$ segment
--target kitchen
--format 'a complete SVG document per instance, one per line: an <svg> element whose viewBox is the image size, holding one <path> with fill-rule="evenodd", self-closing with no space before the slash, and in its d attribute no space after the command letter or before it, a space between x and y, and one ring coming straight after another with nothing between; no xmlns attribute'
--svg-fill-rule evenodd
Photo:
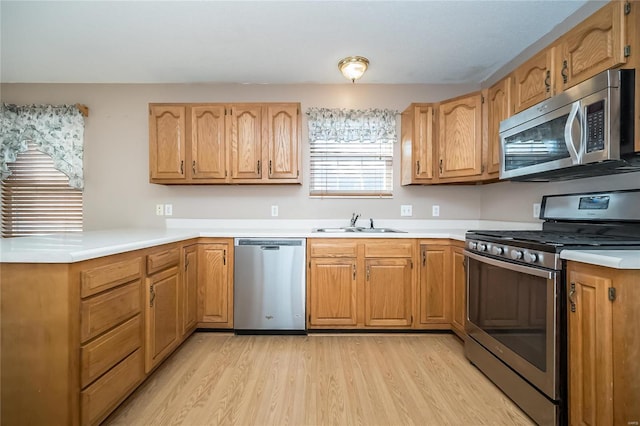
<svg viewBox="0 0 640 426"><path fill-rule="evenodd" d="M390 199L339 200L328 198L309 198L306 178L302 184L264 187L235 185L221 186L173 186L148 184L148 150L147 105L151 102L301 102L303 110L310 106L361 108L380 107L402 110L412 102L436 102L478 90L478 84L439 85L366 85L363 80L353 84L331 84L327 85L293 84L248 85L232 84L81 84L2 84L2 101L20 104L37 103L82 103L90 107L90 115L86 118L85 150L86 188L84 196L85 230L163 227L165 218L155 215L155 204L173 204L173 217L184 219L229 219L231 210L233 219L245 219L258 223L281 220L335 220L344 218L345 226L353 210L379 221L400 220L399 206L413 205L413 218L418 220L539 222L533 218L531 211L533 203L539 203L543 194L638 188L639 173L552 183L533 183L509 182L463 186L400 186L400 145L394 145L394 197ZM545 40L550 41L572 25L568 22ZM432 215L432 205L441 206L439 219ZM278 204L278 219L271 218L271 207ZM308 156L303 154L302 170L308 170ZM545 45L543 41L527 52L535 52ZM307 137L303 128L303 148ZM438 224L443 227L451 227L447 223Z"/></svg>

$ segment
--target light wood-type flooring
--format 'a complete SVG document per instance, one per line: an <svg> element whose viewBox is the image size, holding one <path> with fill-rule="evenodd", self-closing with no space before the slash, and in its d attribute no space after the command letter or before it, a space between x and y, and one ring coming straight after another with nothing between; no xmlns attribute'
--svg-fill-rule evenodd
<svg viewBox="0 0 640 426"><path fill-rule="evenodd" d="M416 425L529 425L534 424L506 396L465 359L461 342L451 334L357 334L293 336L237 336L230 334L196 333L104 422L109 425Z"/></svg>

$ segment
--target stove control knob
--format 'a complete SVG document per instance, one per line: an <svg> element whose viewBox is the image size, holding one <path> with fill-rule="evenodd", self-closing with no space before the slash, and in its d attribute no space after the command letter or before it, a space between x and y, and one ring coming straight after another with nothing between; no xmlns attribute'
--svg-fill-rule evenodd
<svg viewBox="0 0 640 426"><path fill-rule="evenodd" d="M504 252L504 248L502 247L494 246L492 249L493 254L496 255L502 255Z"/></svg>
<svg viewBox="0 0 640 426"><path fill-rule="evenodd" d="M511 258L515 260L519 260L522 259L523 255L523 252L518 250L513 250L511 253Z"/></svg>
<svg viewBox="0 0 640 426"><path fill-rule="evenodd" d="M478 250L482 252L486 251L487 249L487 245L482 243L478 245Z"/></svg>
<svg viewBox="0 0 640 426"><path fill-rule="evenodd" d="M534 263L538 260L538 256L536 253L526 252L524 254L524 258L525 262L530 263Z"/></svg>
<svg viewBox="0 0 640 426"><path fill-rule="evenodd" d="M478 244L477 243L477 242L470 241L468 244L469 249L474 250L476 249Z"/></svg>

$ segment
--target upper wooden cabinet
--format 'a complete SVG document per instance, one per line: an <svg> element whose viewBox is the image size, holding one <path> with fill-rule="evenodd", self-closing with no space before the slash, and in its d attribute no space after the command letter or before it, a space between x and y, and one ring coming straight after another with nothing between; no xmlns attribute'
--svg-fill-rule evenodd
<svg viewBox="0 0 640 426"><path fill-rule="evenodd" d="M266 120L268 152L268 179L287 179L298 180L300 171L300 161L299 144L293 142L300 140L300 131L299 106L292 104L268 104L266 108L265 120Z"/></svg>
<svg viewBox="0 0 640 426"><path fill-rule="evenodd" d="M450 178L479 176L483 173L482 154L482 97L479 92L471 95L444 102L439 105L438 134L438 149L439 153L438 168L440 180Z"/></svg>
<svg viewBox="0 0 640 426"><path fill-rule="evenodd" d="M507 77L496 84L489 89L487 95L488 126L487 137L487 147L488 151L487 162L488 173L495 174L499 173L500 165L500 141L499 130L501 121L511 116L513 111L511 99L512 77Z"/></svg>
<svg viewBox="0 0 640 426"><path fill-rule="evenodd" d="M225 182L227 175L226 160L227 156L225 114L225 107L218 105L203 105L190 107L191 123L191 159L190 163L191 171L191 179L195 180L206 179L210 181Z"/></svg>
<svg viewBox="0 0 640 426"><path fill-rule="evenodd" d="M252 104L149 104L150 182L166 184L213 184L236 183L245 184L268 183L300 183L301 160L300 155L300 105L296 103Z"/></svg>
<svg viewBox="0 0 640 426"><path fill-rule="evenodd" d="M434 179L433 166L434 161L433 157L435 145L434 136L435 138L435 109L433 105L429 104L412 104L402 113L401 124L401 181L402 185L425 183L429 183Z"/></svg>
<svg viewBox="0 0 640 426"><path fill-rule="evenodd" d="M560 83L563 90L583 81L603 71L626 63L625 50L626 31L625 24L625 1L611 1L568 32L559 41L557 52L559 56L556 66L560 73L556 77L560 79Z"/></svg>
<svg viewBox="0 0 640 426"><path fill-rule="evenodd" d="M555 61L554 48L550 48L537 54L519 67L513 72L514 88L512 95L513 108L515 113L522 111L548 98L554 94L555 80L554 59Z"/></svg>
<svg viewBox="0 0 640 426"><path fill-rule="evenodd" d="M150 181L156 181L171 180L180 181L185 179L186 143L186 107L174 105L149 105L149 141Z"/></svg>

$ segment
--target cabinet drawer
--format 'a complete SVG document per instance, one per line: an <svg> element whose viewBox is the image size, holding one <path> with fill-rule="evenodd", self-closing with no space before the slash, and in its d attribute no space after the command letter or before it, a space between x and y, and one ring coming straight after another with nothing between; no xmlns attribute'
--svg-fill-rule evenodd
<svg viewBox="0 0 640 426"><path fill-rule="evenodd" d="M86 270L80 272L81 290L81 297L84 298L134 280L141 277L142 269L141 258L130 259Z"/></svg>
<svg viewBox="0 0 640 426"><path fill-rule="evenodd" d="M167 268L178 264L180 257L180 249L177 247L155 253L147 256L147 273L149 275Z"/></svg>
<svg viewBox="0 0 640 426"><path fill-rule="evenodd" d="M349 241L331 240L333 241L315 241L310 243L310 257L357 257L357 242Z"/></svg>
<svg viewBox="0 0 640 426"><path fill-rule="evenodd" d="M112 367L141 346L142 342L142 324L141 315L138 314L133 318L90 343L81 348L81 385L83 388L92 382L107 371Z"/></svg>
<svg viewBox="0 0 640 426"><path fill-rule="evenodd" d="M111 291L105 294L99 295L81 302L81 342L84 342L98 335L140 312L141 306L141 279L137 281L120 288Z"/></svg>
<svg viewBox="0 0 640 426"><path fill-rule="evenodd" d="M400 241L396 240L390 241L388 240L384 241L367 242L365 246L365 257L371 258L388 257L412 257L414 244L413 241Z"/></svg>
<svg viewBox="0 0 640 426"><path fill-rule="evenodd" d="M96 424L103 420L121 400L123 400L127 395L144 378L143 365L143 358L141 349L138 349L132 354L116 366L81 393L81 421L82 425Z"/></svg>

